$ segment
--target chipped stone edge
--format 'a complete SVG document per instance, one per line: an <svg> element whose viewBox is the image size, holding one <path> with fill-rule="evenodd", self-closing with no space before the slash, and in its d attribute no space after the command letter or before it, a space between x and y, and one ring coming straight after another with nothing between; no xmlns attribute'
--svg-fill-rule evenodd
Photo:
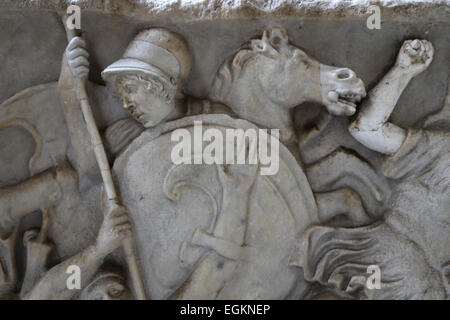
<svg viewBox="0 0 450 320"><path fill-rule="evenodd" d="M181 21L194 21L252 19L268 17L277 18L350 19L357 19L366 18L369 14L367 9L371 5L378 5L382 11L382 18L399 21L409 21L413 19L424 21L449 23L450 9L450 0L333 0L329 1L319 0L108 0L1 0L0 5L0 10L10 9L33 10L47 10L62 13L71 4L79 5L84 10L106 14L127 16L145 19L165 19Z"/></svg>

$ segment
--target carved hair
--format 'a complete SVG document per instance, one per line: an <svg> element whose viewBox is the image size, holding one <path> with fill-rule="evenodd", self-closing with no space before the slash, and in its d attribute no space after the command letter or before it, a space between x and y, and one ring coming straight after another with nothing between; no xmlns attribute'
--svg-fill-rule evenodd
<svg viewBox="0 0 450 320"><path fill-rule="evenodd" d="M144 77L140 75L130 74L125 75L119 76L116 79L115 86L117 91L121 96L123 93L123 87L124 81L129 80L134 80L143 83L146 89L159 98L166 101L166 103L171 104L173 101L176 92L170 92L162 82L152 78L148 77Z"/></svg>

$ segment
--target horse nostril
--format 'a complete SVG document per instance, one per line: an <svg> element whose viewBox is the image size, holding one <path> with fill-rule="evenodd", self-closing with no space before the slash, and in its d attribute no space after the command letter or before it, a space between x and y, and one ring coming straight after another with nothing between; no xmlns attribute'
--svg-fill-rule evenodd
<svg viewBox="0 0 450 320"><path fill-rule="evenodd" d="M350 77L350 73L346 71L344 71L340 73L339 72L338 77L340 79L348 79Z"/></svg>

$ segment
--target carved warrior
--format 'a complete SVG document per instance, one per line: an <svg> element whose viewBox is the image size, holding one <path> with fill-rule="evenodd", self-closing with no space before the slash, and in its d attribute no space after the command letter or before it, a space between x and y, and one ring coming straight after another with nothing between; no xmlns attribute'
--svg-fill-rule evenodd
<svg viewBox="0 0 450 320"><path fill-rule="evenodd" d="M259 39L254 39L244 45L220 67L208 101L182 95L182 85L190 70L191 59L187 44L179 35L162 28L149 28L138 33L120 59L105 69L102 75L109 89L88 83L89 95L108 121L99 125L104 131L104 141L114 166L113 171L123 206L100 196L100 178L73 87L77 78L86 78L89 70L88 53L82 38L76 37L69 42L64 56L57 91L68 130L58 128L59 136L50 137L38 116L27 119L45 139L34 136L36 141L43 141L43 156L34 156L30 164L42 173L20 183L0 189L0 205L9 215L1 218L3 244L0 294L13 295L16 279L13 248L16 237L15 228L20 217L38 209L48 213L40 231L27 232L24 240L29 251L26 280L18 296L29 299L38 298L124 299L132 297L123 272L111 268L122 259L117 249L130 234L132 223L143 280L150 298L187 298L274 299L307 297L311 282L318 282L338 297L357 297L362 274L368 264L381 264L386 276L382 279L387 288L372 298L443 297L442 275L448 267L448 257L444 249L435 261L422 252L430 242L432 232L419 233L413 240L406 230L416 227L425 215L413 215L420 218L413 227L403 224L405 190L415 183L412 177L419 175L423 183L416 185L417 193L438 188L443 202L447 207L446 189L448 150L436 147L435 171L427 171L429 160L420 158L422 148L431 148L431 140L447 141L447 133L408 133L391 125L383 125L410 77L425 69L432 57L431 44L419 41L409 42L402 48L396 67L387 77L396 85L385 87L381 82L363 103L363 109L350 127L351 134L370 149L393 154L392 163L417 159L407 173L399 166L390 177L399 179L386 221L355 228L338 228L322 226L341 213L347 213L352 226L366 225L381 213L372 208L388 197L367 187L374 199L356 195L350 188L314 191L319 188L313 168L307 167L308 180L302 169L300 147L307 145L306 139L297 136L291 110L305 101L317 102L325 106L329 114L350 116L356 112L356 105L366 95L364 85L351 69L323 65L289 43L286 31L280 28L268 28ZM205 126L223 131L227 128L280 128L280 170L275 176L260 176L258 165L172 165L170 133L180 127L192 131L194 120L202 120ZM40 96L57 99L55 84L29 90L6 102L4 110L12 110L16 101L29 105ZM76 293L66 289L66 267L78 263L82 268L83 290ZM17 199L26 193L40 194L38 203L6 201L1 196L14 194ZM46 262L50 246L47 237L54 241L59 263L47 270ZM120 97L123 107L132 117L110 111L116 100L110 98L112 93ZM446 214L440 208L433 212L443 223L445 233ZM407 287L409 279L420 281L419 290ZM398 262L418 267L408 271L396 266ZM388 150L379 150L380 139L387 141ZM365 188L370 179L357 177ZM408 238L424 246L419 251ZM57 102L53 114L60 115ZM15 122L12 111L6 118ZM307 138L312 139L317 133L309 132ZM391 258L390 252L402 254ZM351 203L341 199L356 199ZM336 248L337 256L329 248Z"/></svg>
<svg viewBox="0 0 450 320"><path fill-rule="evenodd" d="M116 89L117 84L124 99L124 107L129 110L136 120L126 119L115 123L106 130L107 141L111 155L115 155L122 149L147 126L157 124L168 115L176 118L187 114L179 100L175 104L175 96L190 67L190 55L184 42L179 36L164 29L152 29L142 31L130 45L123 58L105 70L104 75L106 81ZM78 174L78 189L76 180L60 181L49 173L49 179L36 179L37 187L44 188L46 181L67 189L60 193L54 206L49 229L50 236L57 244L59 255L67 258L75 253L70 244L70 240L64 238L62 227L80 228L87 230L82 221L70 221L70 215L82 217L78 212L86 212L82 220L95 222L98 216L88 203L92 194L98 194L99 189L94 185L98 182L96 164L92 154L84 152L89 149L89 141L74 90L76 79L86 77L88 70L87 51L83 48L84 41L76 36L69 44L63 59L62 69L58 89L62 106L68 127L70 146L67 158L74 166ZM89 246L82 252L73 256L50 270L43 276L46 268L41 268L27 289L34 288L24 297L29 299L40 298L71 298L75 292L67 290L65 268L72 264L82 264L84 290L79 296L84 299L98 294L103 298L123 298L128 296L123 285L117 280L124 278L116 274L106 273L116 287L123 288L113 295L108 292L104 273L94 276L106 255L118 247L130 230L124 208L113 203L106 203L104 207L105 217L94 245ZM50 158L58 160L53 165L65 167L66 175L71 176L72 169L64 165L66 158L52 154ZM10 288L14 286L14 267L6 275ZM11 190L5 189L6 195L23 190L25 185L20 184ZM162 103L155 109L146 107L148 100ZM87 239L95 240L95 236L84 231ZM41 265L46 265L46 255L41 260ZM139 107L144 107L143 111L134 108L131 103ZM6 208L15 204L5 201ZM29 212L39 209L39 205L31 208ZM56 136L53 140L60 141L62 137ZM94 87L94 93L103 89ZM14 257L6 259L12 264ZM28 291L23 288L21 297ZM28 212L19 209L21 215ZM45 194L39 198L46 199ZM14 234L8 239L14 239ZM103 289L97 288L100 284ZM45 234L40 238L45 239Z"/></svg>
<svg viewBox="0 0 450 320"><path fill-rule="evenodd" d="M108 85L121 95L126 109L130 110L133 117L145 127L150 127L163 119L168 120L195 113L188 103L188 108L180 99L175 99L176 87L186 75L189 68L189 57L186 49L179 37L174 34L161 29L152 29L141 32L130 45L123 58L106 69L103 74ZM96 170L91 157L82 153L88 144L84 131L77 129L83 125L80 114L77 110L78 106L71 90L73 83L70 74L77 76L87 75L87 53L83 47L83 41L79 38L74 38L69 45L66 54L68 64L64 61L59 85L59 89L71 139L72 152L69 152L69 158L77 170L80 180L81 188L92 178L92 172ZM116 123L106 129L107 144L114 155L120 151L136 136L143 130L141 126L130 120L124 120ZM160 108L146 108L145 100L154 99ZM223 112L223 107L212 105L209 110ZM311 203L311 197L306 187L307 197ZM69 74L67 66L71 69ZM301 223L305 226L309 223Z"/></svg>
<svg viewBox="0 0 450 320"><path fill-rule="evenodd" d="M112 156L125 149L126 145L142 132L144 127L152 127L163 120L168 121L188 115L201 113L203 108L213 113L234 114L224 106L208 102L198 103L183 100L179 90L190 68L190 58L187 47L178 35L163 29L148 29L138 34L125 53L123 58L104 70L103 75L109 87L121 95L125 109L129 110L135 120L121 120L105 129L107 145ZM174 251L177 255L181 247L187 255L177 262L185 269L173 278L182 280L191 274L190 287L183 286L175 296L214 298L218 293L214 286L200 293L196 287L204 282L202 274L211 268L211 262L228 256L232 263L227 265L224 271L216 270L220 281L215 285L220 288L225 282L236 283L222 292L233 298L237 292L242 292L236 284L247 278L250 263L237 273L241 275L233 278L241 254L239 249L247 238L235 244L229 241L234 238L227 225L242 213L251 222L254 214L242 212L249 206L253 212L258 201L249 201L259 197L247 195L238 206L229 209L231 213L222 213L237 195L238 188L227 188L222 171L233 172L232 168L217 168L218 181L208 187L215 188L222 186L222 192L209 198L209 202L218 204L215 212L216 216L207 229L209 235L193 225L194 237L188 236ZM79 192L74 187L76 180L66 183L74 190L63 194L53 209L52 220L67 216L74 207L69 204L76 202L82 209L87 196L87 188L95 182L97 170L92 154L88 152L89 144L84 125L73 88L76 77L86 77L88 69L87 55L82 38L73 38L69 44L64 56L58 89L70 139L69 159L78 174ZM255 290L255 297L284 297L297 285L299 272L288 266L287 260L296 238L308 224L318 221L313 197L303 173L289 151L285 150L281 154L287 164L286 170L294 170L293 179L289 184L285 177L284 185L293 184L299 193L293 199L291 195L284 194L288 189L278 184L278 180L259 182L255 188L274 188L280 193L274 201L286 209L278 210L281 215L278 220L279 233L287 236L289 240L272 239L267 243L270 249L257 254L258 259L267 259L279 245L283 246L278 260L280 264L269 270L259 269L264 273L280 274L285 284L276 291L272 289L268 295L269 280L259 291ZM293 65L297 70L293 77L303 77L312 80L311 92L305 87L300 95L286 96L290 104L296 104L309 99L330 100L330 109L334 106L336 113L347 112L338 108L348 109L352 102L338 101L337 95L340 89L343 97L356 101L358 97L349 95L354 86L354 95L363 94L364 88L351 70L323 66L307 58L305 54L288 44L286 33L280 29L270 29L258 43L267 49L271 48L286 49L282 56L273 56L267 62L274 66ZM63 267L78 260L86 261L86 281L91 281L105 254L117 247L124 234L109 240L104 228L125 228L127 223L125 217L114 220L113 215L124 215L124 209L115 207L107 212L95 246L91 247L49 270L28 294L26 298L67 298L72 295L62 288ZM162 286L154 274L162 271L150 269L146 273L146 281L157 297L166 297L171 294L163 280ZM323 95L320 84L320 69L329 71L335 77L328 84L335 94ZM248 63L252 68L241 68L246 73L254 68L264 69L264 64L254 63L270 57L269 52L255 47L253 63ZM50 223L49 234L68 258L70 251L55 226ZM231 118L211 117L209 121L217 126L238 126ZM205 249L212 250L217 254L193 271L194 262L205 254ZM249 222L249 226L259 228L275 228L262 219L262 223ZM281 109L272 95L269 113L274 114ZM282 129L282 135L290 136L292 128L289 119ZM171 176L167 175L165 180L158 185L161 190L164 185L169 192ZM165 270L166 265L158 265L158 257L151 257L150 262L156 264L156 269ZM142 248L144 243L139 244L139 253L143 256L153 248ZM147 101L153 101L158 108L148 108ZM101 249L105 241L112 241L106 250ZM295 223L281 223L284 219L294 219ZM59 166L66 160L62 157L55 164ZM171 193L166 191L166 198L170 200ZM295 227L290 231L285 228L290 225ZM297 94L292 89L287 95ZM242 250L244 255L253 250ZM137 239L143 233L137 230ZM279 122L265 125L276 126ZM132 212L134 220L138 213ZM152 140L159 135L153 133ZM175 169L167 173L176 173ZM171 127L176 128L176 121ZM126 150L133 150L132 145ZM153 222L146 221L147 226ZM117 222L112 225L111 219ZM95 217L95 213L87 211ZM97 87L94 92L102 89Z"/></svg>
<svg viewBox="0 0 450 320"><path fill-rule="evenodd" d="M160 190L143 191L142 187L151 184L160 185L167 182L175 169L182 178L184 169L167 168L168 158L156 172L168 172L166 177L149 175L149 181L137 168L146 168L146 163L152 163L154 168L168 150L157 145L171 145L166 142L168 133L181 125L186 126L187 120L172 123L159 129L157 133L146 131L119 157L114 167L123 197L124 204L128 206L134 221L138 221L135 231L147 285L153 297L160 298L167 297L174 293L172 288L180 288L173 297L182 298L212 298L216 297L243 298L285 298L298 285L303 290L297 269L288 266L288 258L296 239L306 225L317 221L317 214L308 185L298 165L290 164L297 173L298 193L304 195L300 198L304 203L284 203L289 209L285 214L291 215L295 222L293 231L279 229L285 240L279 244L276 231L273 239L258 239L256 229L271 231L270 222L251 220L251 216L258 216L252 204L260 202L257 189L249 196L244 197L242 205L228 208L229 199L240 199L239 188L231 188L235 191L232 196L219 178L223 190L221 195L212 195L207 190L218 188L212 182L183 180L173 184L177 187L181 185L194 185L208 195L213 208L212 221L203 229L191 224L185 232L181 225L161 212L181 210L173 208L173 203L168 202L155 207L148 213L151 204L144 199L165 199ZM266 31L261 40L253 40L252 47L240 49L231 62L235 78L221 79L227 68L227 63L221 68L211 96L214 101L227 105L239 117L250 120L263 127L281 128L282 142L293 145L294 132L288 109L309 100L325 103L331 111L337 114L353 114L355 103L365 95L364 86L351 70L326 66L311 59L303 52L288 43L286 32L282 29L274 28ZM242 220L247 221L246 238L234 243L240 237L233 236L232 228L222 221L232 224L227 211L238 211L235 207L251 211ZM269 75L289 71L289 77L283 77L286 81L276 88L267 79ZM219 126L231 122L223 118L202 116L201 119L211 125ZM263 267L265 260L273 258L279 255L280 266ZM143 118L135 104L139 102L134 98L130 108L133 116ZM268 280L258 288L251 286L264 273ZM262 96L258 87L254 86L254 78L261 79L262 90L269 96ZM121 87L117 89L122 95L125 105L129 106L129 98ZM188 238L174 239L171 230L179 235L186 232ZM304 79L295 90L289 81ZM243 263L241 255L256 256L250 261ZM279 99L275 92L286 89L283 99ZM205 253L199 247L205 247L214 250L202 258ZM108 67L103 74L109 84L114 83L108 76ZM214 279L207 287L204 280L206 275ZM258 208L260 215L270 215L262 208ZM281 191L285 190L272 180L269 185L274 184ZM280 283L277 289L273 289L273 282ZM124 82L115 80L116 87ZM187 212L176 215L189 217ZM142 202L133 201L139 195ZM281 204L286 201L281 193ZM159 222L168 229L158 227ZM160 150L154 155L150 150ZM218 178L223 168L218 168ZM277 228L287 228L285 223ZM215 176L214 172L209 171L209 176ZM184 280L187 285L179 287ZM137 173L140 178L131 178ZM131 66L127 72L134 72ZM260 113L266 116L256 118ZM192 174L185 173L192 180ZM232 122L228 126L238 126ZM241 251L239 247L249 248ZM282 215L277 221L283 221ZM261 246L267 250L257 249Z"/></svg>

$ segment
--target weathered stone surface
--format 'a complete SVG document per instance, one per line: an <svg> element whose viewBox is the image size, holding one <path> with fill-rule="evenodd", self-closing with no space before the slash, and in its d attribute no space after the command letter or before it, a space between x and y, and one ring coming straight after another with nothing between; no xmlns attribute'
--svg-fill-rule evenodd
<svg viewBox="0 0 450 320"><path fill-rule="evenodd" d="M448 299L450 292L450 191L450 82L449 1L354 1L206 1L102 1L98 0L56 1L1 1L0 6L0 55L2 63L0 83L0 298L31 299L298 299ZM65 31L61 17L70 3L80 6L83 38ZM81 289L72 291L67 285L67 269L75 264L82 272ZM368 29L369 5L381 8L381 29ZM229 146L244 158L246 164L229 163ZM248 141L226 139L232 128L248 135ZM257 161L251 164L252 140ZM375 282L368 283L371 270L375 270ZM196 137L201 121L203 136Z"/></svg>

